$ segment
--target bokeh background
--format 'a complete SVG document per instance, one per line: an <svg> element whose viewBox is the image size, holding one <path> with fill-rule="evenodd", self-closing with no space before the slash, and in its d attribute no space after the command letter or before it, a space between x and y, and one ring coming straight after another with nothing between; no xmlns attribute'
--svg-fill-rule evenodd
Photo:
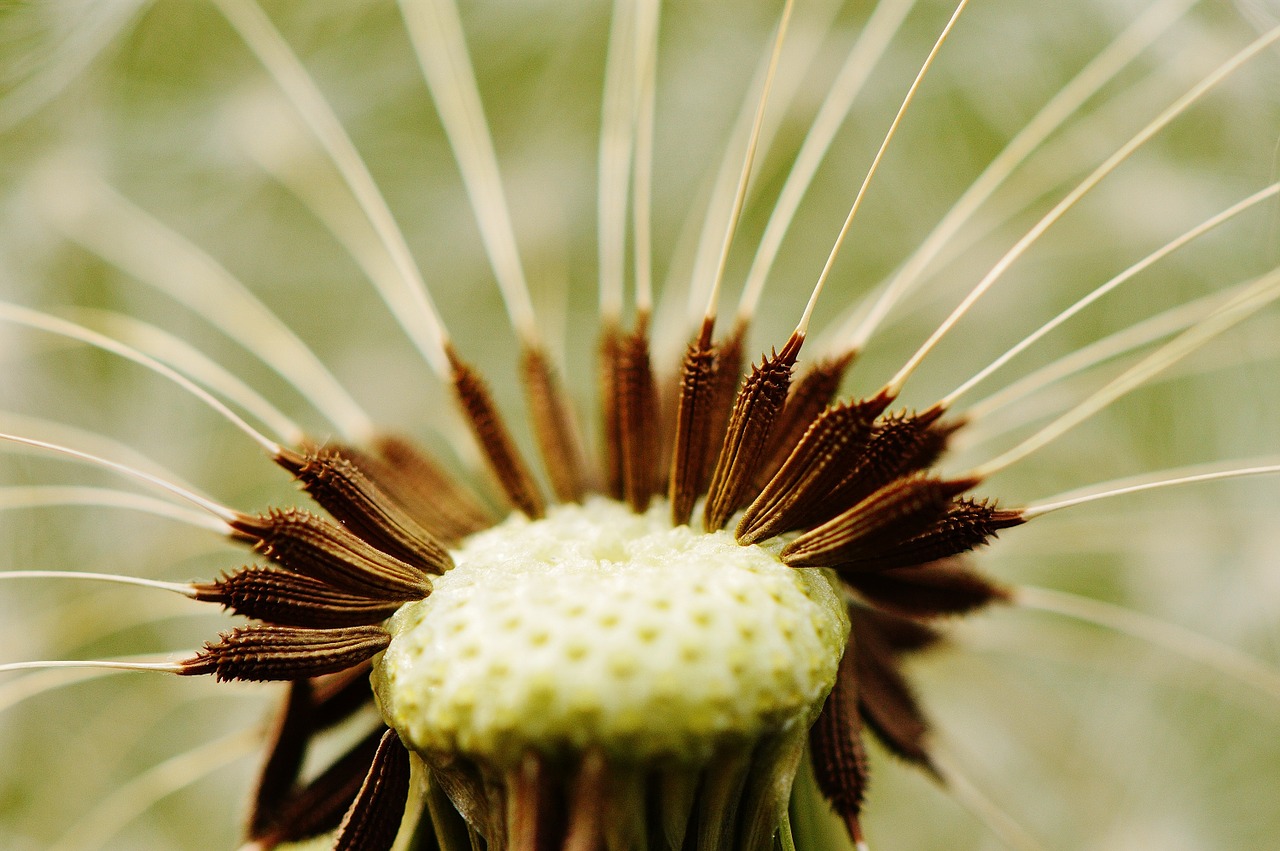
<svg viewBox="0 0 1280 851"><path fill-rule="evenodd" d="M267 75L213 5L191 0L57 0L0 4L0 298L98 322L104 309L154 323L227 367L321 438L333 428L275 373L119 261L127 256L180 283L201 270L173 259L159 227L195 244L248 286L315 350L379 424L417 436L466 476L482 476L443 392L349 255L303 199L315 198L367 238L340 181ZM1004 609L960 626L954 644L912 666L941 738L977 789L1049 849L1268 848L1280 832L1280 700L1225 674L1137 640L1042 613ZM145 675L0 674L0 846L8 848L234 848L257 759L251 738L269 720L279 689ZM595 390L597 157L602 82L611 3L465 2L461 12L540 319L588 423ZM907 404L930 403L1078 296L1191 226L1275 179L1280 119L1280 52L1271 47L1148 145L1039 242L930 359L908 388ZM1061 3L989 0L967 10L891 148L818 310L819 325L834 324L907 256L995 154L1084 64L1149 6L1132 0ZM1071 591L1134 609L1280 665L1280 539L1276 481L1259 479L1135 497L1066 512L1009 533L980 559L996 578ZM514 423L523 423L513 341L463 187L393 2L268 2L264 6L341 117L400 224L462 353L483 369ZM1084 175L1190 86L1276 21L1274 5L1203 0L1176 21L999 190L873 342L845 385L848 393L875 389L1007 248ZM132 463L136 452L229 505L248 511L301 498L252 443L170 384L118 359L41 333L0 328L0 429L62 442ZM1277 311L1269 311L987 485L1011 505L1132 473L1278 451ZM663 9L657 84L654 231L662 369L669 371L684 334L690 236L701 222L707 189L769 39L781 4L691 2ZM83 569L185 581L239 566L247 556L202 530L116 508L29 507L31 485L134 486L96 469L0 447L0 569ZM0 583L0 661L188 652L229 624L222 616L166 593L60 581ZM779 345L794 323L884 130L952 7L919 0L852 111L802 208L767 289L750 350ZM1273 202L1177 254L1026 354L992 388L1145 317L1273 269L1280 258L1280 210ZM820 102L874 3L801 0L783 59L781 90L727 276L726 317L788 167ZM964 803L875 750L867 829L876 849L999 848L1005 845ZM1006 434L970 448L955 464L982 460L1117 373L1116 365L1014 406ZM143 229L119 197L159 223Z"/></svg>

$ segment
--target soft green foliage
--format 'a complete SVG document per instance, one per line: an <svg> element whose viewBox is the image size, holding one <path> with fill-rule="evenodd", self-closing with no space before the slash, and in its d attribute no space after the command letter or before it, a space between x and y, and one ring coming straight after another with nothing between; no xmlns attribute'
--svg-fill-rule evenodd
<svg viewBox="0 0 1280 851"><path fill-rule="evenodd" d="M416 434L468 475L479 465L439 387L350 256L308 205L320 205L360 245L371 235L336 174L273 84L213 6L191 0L0 3L0 298L58 311L68 305L116 310L161 326L216 359L321 438L334 428L271 370L138 275L144 265L191 292L207 272L122 210L113 190L223 264L296 330L379 423ZM944 743L986 796L1050 848L1267 848L1280 833L1278 706L1222 674L1131 639L1032 612L1002 609L958 630L954 645L911 666ZM245 757L152 803L136 778L153 765L269 717L279 690L146 675L51 674L0 677L0 847L45 850L70 830L108 848L233 848L256 760ZM489 1L465 4L462 13L540 321L584 410L595 394L596 178L601 86L611 4ZM929 359L903 401L928 405L1087 290L1190 227L1275 179L1280 54L1273 47L1147 145L1037 244ZM888 154L818 310L818 327L835 327L858 298L898 267L981 170L1034 113L1148 4L1141 2L976 2L957 28ZM268 2L265 7L340 115L401 226L459 347L491 380L510 419L521 425L514 342L460 179L393 2ZM1280 664L1280 592L1275 481L1245 481L1103 503L1012 531L981 558L987 572L1009 583L1051 585L1141 610ZM877 388L999 256L1069 189L1169 103L1257 34L1255 21L1224 0L1204 0L1176 23L1030 158L931 267L926 281L875 338L845 389ZM253 444L168 384L107 356L6 325L0 336L0 431L26 432L128 461L127 448L94 446L95 435L128 445L228 504L247 510L300 499ZM1274 309L995 480L987 487L1011 505L1131 473L1276 451L1280 406ZM708 188L781 4L673 3L664 12L658 73L654 205L659 367L669 373L689 327L683 321L692 251ZM912 12L818 174L770 280L748 352L780 345L792 328L882 134L951 7L931 0ZM0 588L0 661L189 652L228 622L217 614L156 592L16 582ZM109 508L0 509L1 569L67 568L183 579L212 576L246 557L202 531ZM1260 274L1278 261L1275 203L1174 256L1028 353L1008 374L1021 374L1168 307ZM792 105L769 118L774 141L762 157L727 275L726 318L792 156L872 3L800 2L784 65ZM987 825L926 780L875 751L867 833L881 848L1000 848ZM1021 402L981 426L992 442L961 446L955 471L984 460L1115 373L1110 367ZM120 481L100 472L5 450L0 466L3 485ZM796 833L846 847L839 827L820 813L797 816ZM46 423L10 420L9 411L94 432L62 435ZM148 808L133 813L112 795L118 788Z"/></svg>

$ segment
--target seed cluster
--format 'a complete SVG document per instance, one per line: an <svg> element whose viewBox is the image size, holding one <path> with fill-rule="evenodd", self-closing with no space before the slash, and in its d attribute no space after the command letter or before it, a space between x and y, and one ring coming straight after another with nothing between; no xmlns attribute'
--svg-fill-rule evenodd
<svg viewBox="0 0 1280 851"><path fill-rule="evenodd" d="M338 523L299 509L275 509L233 521L234 534L278 566L250 566L194 589L194 596L264 622L226 633L183 664L183 673L294 683L262 784L291 789L261 796L251 822L255 841L301 838L339 826L338 848L392 838L404 803L401 741L421 756L453 817L432 810L432 820L459 818L498 848L514 822L587 831L601 807L650 807L609 781L593 794L572 793L587 778L627 773L675 809L665 817L685 830L716 819L729 784L761 805L788 789L806 739L818 787L857 838L866 767L860 738L865 726L901 757L931 771L925 717L899 669L900 657L935 643L939 634L923 620L966 613L1004 598L1004 592L966 566L961 556L1024 517L966 494L978 478L943 479L928 472L961 422L944 420L942 408L888 413L892 392L848 402L830 399L849 358L818 363L791 388L801 335L761 362L732 395L744 326L717 345L706 330L690 347L672 419L659 417L643 318L634 333L604 338L602 369L617 391L605 399L607 498L548 508L524 462L504 468L517 452L478 374L451 352L456 392L515 514L492 530L483 505L406 440L384 437L369 451L335 446L282 449L275 458ZM567 405L537 352L525 353L536 427L564 432L539 436L558 496L591 479L563 417ZM386 726L308 784L296 785L309 740L372 697L358 682L370 669ZM734 841L757 841L777 828L763 816Z"/></svg>

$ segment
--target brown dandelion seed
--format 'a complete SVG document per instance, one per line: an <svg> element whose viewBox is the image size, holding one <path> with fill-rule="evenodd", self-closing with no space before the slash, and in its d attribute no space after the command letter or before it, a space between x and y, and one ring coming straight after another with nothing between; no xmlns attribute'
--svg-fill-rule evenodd
<svg viewBox="0 0 1280 851"><path fill-rule="evenodd" d="M897 656L921 652L934 647L944 641L944 633L937 626L909 617L881 610L859 603L853 603L848 607L851 623L851 632L856 635L874 632L877 640Z"/></svg>
<svg viewBox="0 0 1280 851"><path fill-rule="evenodd" d="M864 550L882 546L920 534L945 514L953 498L977 484L973 479L945 480L925 475L916 475L891 482L831 520L799 536L782 550L781 559L791 566L832 566L840 564Z"/></svg>
<svg viewBox="0 0 1280 851"><path fill-rule="evenodd" d="M775 352L752 371L738 395L728 425L722 448L712 475L704 515L704 526L709 532L723 528L729 518L747 499L748 491L769 439L774 423L785 405L792 369L804 340L801 334L793 334L780 352Z"/></svg>
<svg viewBox="0 0 1280 851"><path fill-rule="evenodd" d="M604 484L605 491L611 498L621 501L624 497L624 481L618 392L619 384L618 377L622 343L622 333L615 323L610 322L602 330L599 348L599 390L601 425L601 438L605 479Z"/></svg>
<svg viewBox="0 0 1280 851"><path fill-rule="evenodd" d="M870 547L837 567L843 574L852 575L865 570L876 571L910 567L965 553L985 545L995 538L999 531L1020 525L1026 521L1021 511L999 509L994 502L962 498L954 501L945 514L919 534L875 548Z"/></svg>
<svg viewBox="0 0 1280 851"><path fill-rule="evenodd" d="M372 668L372 662L368 660L343 671L313 679L314 703L313 721L316 730L322 730L335 726L348 718L357 711L373 702L373 694L369 686L369 678Z"/></svg>
<svg viewBox="0 0 1280 851"><path fill-rule="evenodd" d="M333 851L387 851L395 841L404 813L409 790L410 772L409 754L393 730L387 729L381 737L367 773L358 792L343 818L333 845Z"/></svg>
<svg viewBox="0 0 1280 851"><path fill-rule="evenodd" d="M496 518L476 494L443 468L440 463L410 441L398 436L383 435L375 438L373 446L376 454L367 453L347 445L337 446L338 451L349 458L392 497L420 523L444 543L453 544L469 535L494 525Z"/></svg>
<svg viewBox="0 0 1280 851"><path fill-rule="evenodd" d="M526 344L522 349L520 372L528 401L532 431L542 455L555 498L561 502L580 502L588 490L589 476L585 452L571 405L544 349Z"/></svg>
<svg viewBox="0 0 1280 851"><path fill-rule="evenodd" d="M658 409L655 382L651 365L646 316L638 318L635 331L618 339L615 365L613 369L614 388L612 405L617 416L616 431L617 447L610 452L616 452L621 464L621 499L625 501L638 513L646 510L654 494L658 492L659 432L657 425Z"/></svg>
<svg viewBox="0 0 1280 851"><path fill-rule="evenodd" d="M675 434L669 482L669 495L673 522L677 525L687 524L710 468L711 435L717 390L717 350L711 343L712 321L704 320L700 333L687 347L681 369Z"/></svg>
<svg viewBox="0 0 1280 851"><path fill-rule="evenodd" d="M452 559L440 542L338 450L331 448L322 448L302 454L286 450L276 457L277 463L294 475L305 491L331 515L360 538L403 562L417 566L430 573L439 574L452 567Z"/></svg>
<svg viewBox="0 0 1280 851"><path fill-rule="evenodd" d="M296 626L317 629L376 624L391 616L403 603L399 600L385 600L351 594L333 587L324 582L285 569L266 567L246 567L212 582L196 584L196 600L218 603L237 614L283 626Z"/></svg>
<svg viewBox="0 0 1280 851"><path fill-rule="evenodd" d="M289 569L355 594L404 601L423 598L431 592L430 577L425 571L385 553L343 528L302 509L273 509L255 517L245 516L234 521L234 528L254 544L254 549Z"/></svg>
<svg viewBox="0 0 1280 851"><path fill-rule="evenodd" d="M507 499L516 508L532 519L544 516L546 504L534 477L519 451L497 408L486 383L478 372L461 360L451 345L446 351L452 373L451 379L455 395L466 416L468 423Z"/></svg>
<svg viewBox="0 0 1280 851"><path fill-rule="evenodd" d="M843 475L870 438L874 421L889 404L889 397L878 396L871 399L836 404L826 408L801 437L779 470L746 510L736 530L737 539L744 544L756 543L795 528L794 518L801 515L816 501L822 498Z"/></svg>
<svg viewBox="0 0 1280 851"><path fill-rule="evenodd" d="M935 774L927 743L929 724L908 682L900 670L898 661L890 649L873 630L857 637L857 643L853 650L858 691L859 713L864 723L892 753Z"/></svg>
<svg viewBox="0 0 1280 851"><path fill-rule="evenodd" d="M270 847L280 843L307 840L337 829L359 794L387 729L379 727L346 752L321 773L301 787L291 789L287 798L259 831L249 837Z"/></svg>
<svg viewBox="0 0 1280 851"><path fill-rule="evenodd" d="M840 356L822 359L808 366L797 379L792 381L786 402L771 432L762 461L754 476L753 486L758 494L777 472L804 435L826 408L833 403L846 372L856 358L856 353L850 352Z"/></svg>
<svg viewBox="0 0 1280 851"><path fill-rule="evenodd" d="M844 821L852 839L856 842L861 840L860 814L868 781L867 757L862 739L862 723L858 708L859 704L855 641L860 640L854 630L842 660L836 682L809 734L810 750L813 766L814 778L821 793Z"/></svg>
<svg viewBox="0 0 1280 851"><path fill-rule="evenodd" d="M931 429L942 412L937 408L920 414L904 412L883 416L874 426L871 436L848 470L821 501L796 521L800 526L817 525L852 507L895 479L926 469L935 461L942 448Z"/></svg>
<svg viewBox="0 0 1280 851"><path fill-rule="evenodd" d="M308 745L314 732L313 722L314 702L311 680L301 679L290 682L284 706L275 725L267 751L268 755L259 773L248 825L249 836L262 836L279 816L281 807L288 798L302 768Z"/></svg>
<svg viewBox="0 0 1280 851"><path fill-rule="evenodd" d="M841 573L842 578L863 597L882 609L913 617L931 617L966 614L996 602L1004 602L1010 598L1007 591L964 565L960 559L949 558L927 564L873 572Z"/></svg>
<svg viewBox="0 0 1280 851"><path fill-rule="evenodd" d="M746 359L745 342L748 327L745 321L739 320L714 346L716 352L715 371L715 387L708 429L708 438L711 444L710 451L714 454L728 428L743 378L743 364ZM709 487L711 468L705 471L701 489ZM714 459L709 457L708 464L714 464Z"/></svg>
<svg viewBox="0 0 1280 851"><path fill-rule="evenodd" d="M180 674L187 676L213 674L220 681L233 680L266 681L294 680L338 672L364 661L387 647L390 642L390 635L379 626L360 626L331 629L313 629L259 625L238 628L221 634L219 642L207 643L195 656L181 662Z"/></svg>

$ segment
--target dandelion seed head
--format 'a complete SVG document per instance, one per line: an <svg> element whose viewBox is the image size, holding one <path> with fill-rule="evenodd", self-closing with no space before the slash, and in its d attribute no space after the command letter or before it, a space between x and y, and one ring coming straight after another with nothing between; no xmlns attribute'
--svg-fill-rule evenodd
<svg viewBox="0 0 1280 851"><path fill-rule="evenodd" d="M77 234L78 226L114 215L94 186L108 186L226 266L305 340L379 426L414 435L486 503L499 504L479 451L364 274L389 267L345 185L274 82L211 3L115 1L37 5L0 18L0 166L4 297L54 311L67 304L121 310L185 338L280 406L318 444L342 438L304 393ZM825 571L777 566L778 540L742 548L729 535L671 528L661 499L644 515L594 497L584 506L552 506L545 521L515 516L449 547L458 567L432 578L434 593L387 623L395 637L375 676L385 719L423 756L446 750L520 772L523 756L612 747L612 755L704 755L718 741L807 723L829 688L848 624ZM1128 640L1004 608L985 617L921 622L955 642L902 665L940 737L1002 808L1054 847L1262 847L1276 833L1274 705L1239 701L1239 684ZM597 416L596 193L601 83L610 18L629 5L468 2L461 11L541 332L594 457L602 442ZM10 772L0 782L0 846L50 848L65 832L108 847L171 847L233 843L254 766L208 778L106 831L96 810L156 764L229 730L256 727L284 689L119 676L40 694L2 719ZM1160 0L1043 5L973 2L903 126L815 316L814 338L796 367L808 367L857 300L896 269L979 171L1077 69ZM401 227L461 354L484 375L527 460L538 447L521 411L517 354L466 195L393 3L284 3L262 4L350 133ZM925 408L1089 286L1275 176L1275 49L1182 117L1064 218L932 355L898 404ZM1051 585L1130 606L1273 659L1276 646L1274 484L1268 483L1071 513L1009 536L975 563L1003 582ZM859 357L840 398L872 391L1041 212L1160 108L1277 18L1275 0L1197 2L1056 132L960 231ZM657 67L654 181L654 366L666 405L689 330L683 311L701 205L781 3L663 4ZM1185 378L1146 388L994 481L1003 504L1110 477L1273 449L1275 312L1211 345ZM305 500L233 431L163 383L92 352L6 330L0 334L4 404L89 428L143 450L226 503L252 512ZM952 4L902 2L907 20L850 113L783 246L743 352L748 361L785 340L871 152ZM190 650L229 625L227 615L127 588L73 596L61 584L0 595L5 643L16 659ZM198 531L81 507L3 513L11 569L60 566L208 580L244 557ZM798 2L780 70L764 148L728 266L721 318L726 321L778 187L837 66L880 3ZM1026 354L1029 367L1050 363L1146 316L1274 267L1276 207L1211 236ZM872 746L871 846L965 848L991 845L988 828ZM843 847L842 833L804 765L791 812L800 849ZM1089 394L1126 364L1071 379L1005 410L1022 430ZM1001 450L995 441L972 446L966 426L945 469L959 474ZM62 462L23 461L4 468L15 481L63 481ZM314 201L373 252L371 264L350 257ZM319 733L303 784L339 749ZM198 285L181 264L165 271L181 287ZM985 431L1014 441L996 416ZM154 242L118 239L146 255Z"/></svg>

